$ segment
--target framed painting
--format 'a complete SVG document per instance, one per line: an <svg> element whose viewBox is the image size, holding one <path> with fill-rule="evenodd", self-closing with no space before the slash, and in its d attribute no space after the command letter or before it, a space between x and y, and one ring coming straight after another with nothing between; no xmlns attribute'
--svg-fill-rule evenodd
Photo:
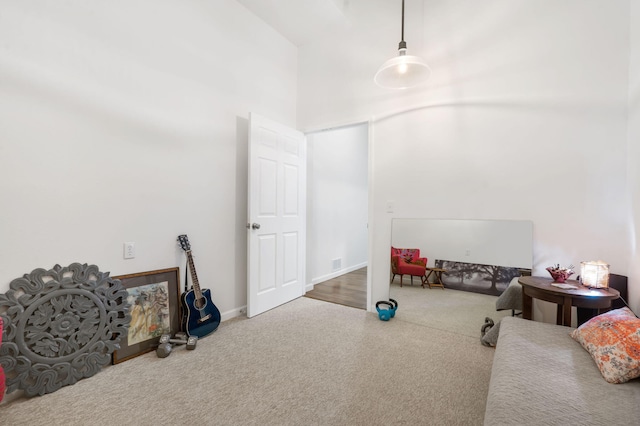
<svg viewBox="0 0 640 426"><path fill-rule="evenodd" d="M128 329L128 333L121 339L120 349L113 352L113 365L156 349L160 338L164 334L174 334L180 330L179 273L179 267L112 277L120 280L128 294L127 299L130 305L129 311L131 318Z"/></svg>

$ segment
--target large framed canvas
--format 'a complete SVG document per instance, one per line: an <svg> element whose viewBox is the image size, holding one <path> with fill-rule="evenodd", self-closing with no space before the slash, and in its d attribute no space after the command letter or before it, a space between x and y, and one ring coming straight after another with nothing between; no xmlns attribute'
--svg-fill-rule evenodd
<svg viewBox="0 0 640 426"><path fill-rule="evenodd" d="M127 298L130 305L130 312L131 320L128 328L128 332L120 342L120 349L113 352L113 364L119 363L153 350L157 347L160 337L164 334L174 334L180 330L179 273L179 267L112 277L120 280L128 294Z"/></svg>
<svg viewBox="0 0 640 426"><path fill-rule="evenodd" d="M499 296L506 289L513 278L528 274L529 276L531 269L518 268L495 265L488 265L436 259L435 266L445 270L442 275L442 281L446 288L450 288L458 290L474 292Z"/></svg>

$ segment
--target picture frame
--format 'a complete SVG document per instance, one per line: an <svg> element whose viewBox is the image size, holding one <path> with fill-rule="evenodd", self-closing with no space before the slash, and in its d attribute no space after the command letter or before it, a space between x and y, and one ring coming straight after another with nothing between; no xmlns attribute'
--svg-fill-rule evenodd
<svg viewBox="0 0 640 426"><path fill-rule="evenodd" d="M129 312L131 316L128 332L120 341L120 349L114 351L112 358L112 363L117 364L151 351L157 348L161 334L169 334L173 335L180 330L181 325L179 293L180 294L179 267L164 269L111 277L120 280L123 286L128 292L128 300L130 304Z"/></svg>

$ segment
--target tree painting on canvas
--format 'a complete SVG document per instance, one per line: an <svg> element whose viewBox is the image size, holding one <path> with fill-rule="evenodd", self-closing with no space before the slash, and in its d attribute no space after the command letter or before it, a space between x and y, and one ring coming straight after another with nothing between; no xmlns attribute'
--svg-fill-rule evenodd
<svg viewBox="0 0 640 426"><path fill-rule="evenodd" d="M444 260L435 260L435 266L446 270L441 277L445 287L460 290L495 295L500 295L509 284L512 279L521 275L523 270L519 268L469 263Z"/></svg>

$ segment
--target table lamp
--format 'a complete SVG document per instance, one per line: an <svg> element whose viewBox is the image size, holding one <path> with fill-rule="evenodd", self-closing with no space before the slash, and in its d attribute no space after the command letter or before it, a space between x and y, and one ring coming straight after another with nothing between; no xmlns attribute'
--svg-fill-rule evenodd
<svg viewBox="0 0 640 426"><path fill-rule="evenodd" d="M593 288L609 288L609 267L610 265L602 261L586 261L580 263L581 267L581 271L580 278L582 285Z"/></svg>

